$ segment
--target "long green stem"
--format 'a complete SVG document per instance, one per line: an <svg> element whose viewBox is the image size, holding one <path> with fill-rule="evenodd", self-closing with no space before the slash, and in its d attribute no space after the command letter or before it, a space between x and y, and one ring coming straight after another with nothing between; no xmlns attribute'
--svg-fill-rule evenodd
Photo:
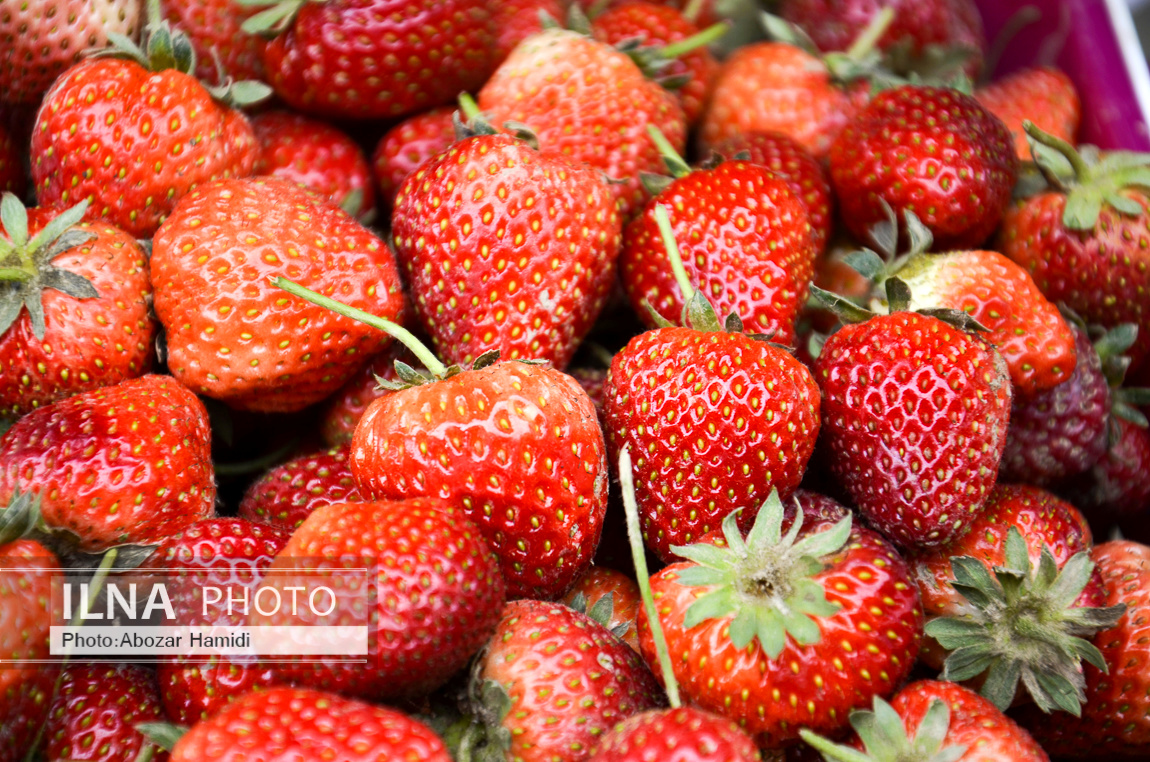
<svg viewBox="0 0 1150 762"><path fill-rule="evenodd" d="M666 45L660 51L662 57L669 59L678 58L692 51L710 44L722 38L730 28L730 24L724 21L715 24L688 37Z"/></svg>
<svg viewBox="0 0 1150 762"><path fill-rule="evenodd" d="M886 7L879 12L847 50L845 55L854 60L859 60L873 49L889 28L894 19L894 12L892 8Z"/></svg>
<svg viewBox="0 0 1150 762"><path fill-rule="evenodd" d="M677 682L670 659L669 650L653 596L641 532L629 448L625 445L619 456L619 477L622 490L630 546L644 608L655 644L658 660L669 702L672 708L680 708L681 702Z"/></svg>
<svg viewBox="0 0 1150 762"><path fill-rule="evenodd" d="M694 24L699 18L702 13L705 4L708 0L689 0L683 12L684 18Z"/></svg>
<svg viewBox="0 0 1150 762"><path fill-rule="evenodd" d="M1078 182L1084 182L1090 174L1089 166L1079 153L1071 144L1044 131L1028 120L1024 120L1023 128L1027 135L1039 143L1055 150L1066 158L1072 169Z"/></svg>
<svg viewBox="0 0 1150 762"><path fill-rule="evenodd" d="M436 379L446 378L448 369L439 359L411 333L401 326L391 321L337 301L309 289L283 277L277 277L271 280L273 285L312 303L326 308L336 313L356 320L386 333L400 342L412 352Z"/></svg>
<svg viewBox="0 0 1150 762"><path fill-rule="evenodd" d="M683 177L691 172L691 168L668 140L659 128L652 124L647 124L646 132L655 144L666 166L673 177L678 178Z"/></svg>
<svg viewBox="0 0 1150 762"><path fill-rule="evenodd" d="M481 116L481 113L477 103L469 93L465 92L461 92L458 97L458 103L461 111L465 119L469 121Z"/></svg>
<svg viewBox="0 0 1150 762"><path fill-rule="evenodd" d="M689 302L695 291L685 268L671 225L668 212L665 205L657 204L655 208L655 218L665 247L667 252L675 279L683 294L684 303Z"/></svg>

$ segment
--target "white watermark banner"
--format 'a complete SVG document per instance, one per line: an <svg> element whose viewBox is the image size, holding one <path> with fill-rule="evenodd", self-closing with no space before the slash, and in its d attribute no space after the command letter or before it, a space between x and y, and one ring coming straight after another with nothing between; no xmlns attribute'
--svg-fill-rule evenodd
<svg viewBox="0 0 1150 762"><path fill-rule="evenodd" d="M291 656L366 656L369 649L369 633L366 625L318 626L243 626L180 626L108 627L52 626L50 630L50 652L51 656L96 657L221 656L225 657L244 656L276 657Z"/></svg>

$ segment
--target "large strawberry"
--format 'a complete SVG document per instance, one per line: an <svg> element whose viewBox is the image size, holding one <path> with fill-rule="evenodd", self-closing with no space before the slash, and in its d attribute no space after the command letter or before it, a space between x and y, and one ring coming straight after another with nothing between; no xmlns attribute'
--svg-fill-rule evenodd
<svg viewBox="0 0 1150 762"><path fill-rule="evenodd" d="M158 693L155 675L151 670L135 665L82 664L69 666L64 672L53 699L45 729L46 755L49 762L92 760L107 762L118 760L152 759L158 762L167 762L168 754L142 735L135 726L139 723L161 721L165 719Z"/></svg>
<svg viewBox="0 0 1150 762"><path fill-rule="evenodd" d="M495 65L496 23L488 0L334 0L308 2L268 0L273 7L245 21L244 32L279 33L265 48L264 61L269 82L284 101L297 110L338 118L394 118L449 102L462 92L474 89L483 83Z"/></svg>
<svg viewBox="0 0 1150 762"><path fill-rule="evenodd" d="M1022 126L1028 120L1041 129L1071 144L1075 143L1081 116L1081 105L1078 92L1072 80L1062 71L1052 67L1042 66L1021 70L976 90L974 96L985 107L1001 120L1012 133L1018 158L1022 161L1030 161L1032 157L1028 136Z"/></svg>
<svg viewBox="0 0 1150 762"><path fill-rule="evenodd" d="M624 216L645 200L646 194L638 176L641 171L658 172L662 166L659 150L647 132L648 124L657 127L680 153L686 146L686 122L683 110L673 95L648 78L626 54L571 30L551 29L529 37L520 44L490 78L479 94L479 105L497 125L510 120L528 125L537 135L542 149L561 153L575 162L585 162L621 183L612 187Z"/></svg>
<svg viewBox="0 0 1150 762"><path fill-rule="evenodd" d="M87 59L63 73L43 99L32 136L32 173L38 198L43 205L68 205L88 200L87 219L108 221L135 237L150 237L188 191L209 180L250 175L257 154L253 130L242 113L216 100L215 96L242 103L261 96L266 90L249 83L210 91L191 76L196 59L185 37L163 23L151 25L146 52L134 47L114 50L119 57L106 56Z"/></svg>
<svg viewBox="0 0 1150 762"><path fill-rule="evenodd" d="M403 311L403 297L393 256L386 244L334 205L318 201L311 193L276 177L215 182L190 193L155 235L150 263L157 315L166 330L169 369L179 380L198 392L240 408L264 411L295 411L324 398L349 378L390 340L386 335L350 319L288 297L269 283L269 278L283 275L354 305L397 320Z"/></svg>
<svg viewBox="0 0 1150 762"><path fill-rule="evenodd" d="M613 282L622 232L611 189L597 171L559 155L553 145L540 152L519 138L496 134L479 134L460 141L410 175L398 191L391 224L397 254L408 276L417 315L441 355L451 362L470 363L486 351L498 350L503 359L546 360L563 369L602 308Z"/></svg>
<svg viewBox="0 0 1150 762"><path fill-rule="evenodd" d="M0 438L0 500L8 500L20 489L40 494L44 522L50 527L75 532L83 549L93 551L120 544L155 542L212 513L216 492L210 455L210 429L206 410L194 394L169 377L150 375L79 394L26 414Z"/></svg>
<svg viewBox="0 0 1150 762"><path fill-rule="evenodd" d="M130 39L136 38L141 27L142 0L34 0L6 5L0 13L0 89L5 103L36 104L60 74L77 62L86 50L103 48L109 44L110 34L122 35Z"/></svg>
<svg viewBox="0 0 1150 762"><path fill-rule="evenodd" d="M1006 365L990 344L935 316L907 311L911 295L903 282L891 277L886 284L891 313L883 316L855 309L845 313L855 320L828 338L816 365L816 376L823 393L823 429L834 474L869 521L902 546L937 546L960 534L981 510L994 483L1004 445L1012 395ZM942 310L935 313L957 323L967 318L964 313Z"/></svg>
<svg viewBox="0 0 1150 762"><path fill-rule="evenodd" d="M345 444L324 452L304 454L272 468L249 485L238 508L238 516L294 531L316 508L332 503L359 502L361 498L352 478L349 459L349 447Z"/></svg>
<svg viewBox="0 0 1150 762"><path fill-rule="evenodd" d="M5 193L0 203L0 253L5 281L0 286L0 412L16 416L75 393L137 377L149 369L156 323L150 314L151 291L145 253L132 237L105 223L79 223L87 206L84 202L64 212L41 207L28 211L13 194Z"/></svg>

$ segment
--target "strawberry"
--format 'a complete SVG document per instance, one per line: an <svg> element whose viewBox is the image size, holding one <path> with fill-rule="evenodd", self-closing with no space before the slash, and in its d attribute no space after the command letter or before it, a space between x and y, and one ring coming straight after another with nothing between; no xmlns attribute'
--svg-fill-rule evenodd
<svg viewBox="0 0 1150 762"><path fill-rule="evenodd" d="M376 609L370 617L376 632L369 640L368 667L324 660L276 667L279 680L315 685L347 695L390 698L423 696L436 689L462 668L494 633L505 598L499 563L459 501L425 498L359 503L336 503L316 508L294 532L269 569L288 572L302 564L307 568L368 568ZM341 600L337 593L337 614L360 604L358 599ZM272 620L277 624L311 624L315 622ZM353 623L363 624L362 613Z"/></svg>
<svg viewBox="0 0 1150 762"><path fill-rule="evenodd" d="M555 21L564 17L566 4L565 0L501 0L492 4L492 11L495 15L498 37L495 44L496 49L495 62L502 62L522 40L543 30L543 14Z"/></svg>
<svg viewBox="0 0 1150 762"><path fill-rule="evenodd" d="M204 81L214 81L222 74L238 80L264 80L263 52L266 42L261 36L245 33L241 28L242 24L258 10L235 0L161 0L161 7L164 17L186 34L197 58L195 76Z"/></svg>
<svg viewBox="0 0 1150 762"><path fill-rule="evenodd" d="M63 212L46 208L25 209L15 196L7 192L0 201L0 258L5 261L6 281L0 289L0 412L16 416L70 395L139 376L150 368L156 324L150 313L151 286L147 274L146 254L132 237L105 223L79 223L87 205L83 203Z"/></svg>
<svg viewBox="0 0 1150 762"><path fill-rule="evenodd" d="M1000 119L1011 132L1014 139L1016 154L1021 162L1033 159L1023 123L1029 121L1050 134L1071 144L1075 143L1081 116L1081 104L1077 90L1072 80L1061 70L1046 65L1020 70L1002 79L977 89L973 95L984 107Z"/></svg>
<svg viewBox="0 0 1150 762"><path fill-rule="evenodd" d="M451 762L451 758L439 737L424 725L398 711L311 689L282 687L248 693L209 718L199 723L179 739L172 751L170 762L252 762L276 758L304 760L331 758L347 762L390 762L410 759L425 762Z"/></svg>
<svg viewBox="0 0 1150 762"><path fill-rule="evenodd" d="M768 334L784 345L793 342L795 318L807 295L817 253L805 207L786 181L761 166L740 161L723 161L713 168L690 171L676 155L668 159L675 179L659 192L627 226L620 263L620 277L633 308L651 325L659 324L654 313L669 321L682 315L689 294L676 288L676 278L656 220L656 207L665 206L690 284L705 294L719 314L737 313L751 332Z"/></svg>
<svg viewBox="0 0 1150 762"><path fill-rule="evenodd" d="M811 235L817 252L823 252L830 237L832 224L832 196L826 170L810 151L792 139L780 133L753 131L728 137L712 146L713 152L728 158L733 158L746 151L746 161L763 166L786 181L792 192L804 203L811 226Z"/></svg>
<svg viewBox="0 0 1150 762"><path fill-rule="evenodd" d="M827 339L814 370L823 394L822 425L834 474L864 516L899 545L928 547L944 544L961 532L982 509L994 482L1004 445L1012 395L1004 361L990 344L933 316L906 311L911 296L901 280L892 277L886 281L891 314L877 315L853 308L851 319L863 321L848 324ZM964 313L942 310L935 313L957 322L964 319Z"/></svg>
<svg viewBox="0 0 1150 762"><path fill-rule="evenodd" d="M1122 615L1121 607L1103 608L1105 592L1088 554L1092 536L1084 518L1074 507L1035 487L998 486L964 535L942 547L913 554L912 559L928 618L925 632L947 651L942 679L960 681L982 678L981 694L1005 712L1022 687L1044 712L1061 709L1078 715L1084 698L1083 661L1102 667L1103 657L1087 640L1097 632L1113 626ZM928 654L926 661L938 664L944 654Z"/></svg>
<svg viewBox="0 0 1150 762"><path fill-rule="evenodd" d="M543 150L561 153L574 162L585 162L621 183L611 187L624 217L644 201L647 196L638 173L660 171L662 163L657 146L647 132L648 124L657 127L679 153L685 148L686 120L678 100L655 82L646 78L640 68L625 54L573 31L552 29L525 39L497 69L479 93L479 105L495 125L511 121L525 124L534 131Z"/></svg>
<svg viewBox="0 0 1150 762"><path fill-rule="evenodd" d="M0 15L0 90L6 103L36 104L60 74L79 61L85 50L106 48L113 33L135 40L140 30L142 0L34 0L5 6Z"/></svg>
<svg viewBox="0 0 1150 762"><path fill-rule="evenodd" d="M191 76L195 58L185 37L164 24L151 25L146 52L133 47L114 51L126 58L100 57L87 59L62 74L43 99L32 137L32 175L41 205L69 205L88 199L87 219L106 221L136 237L150 237L184 195L200 184L220 178L248 176L258 153L252 128L242 113L213 99L213 94L244 102L260 97L264 92L254 85L209 91Z"/></svg>
<svg viewBox="0 0 1150 762"><path fill-rule="evenodd" d="M383 201L390 205L403 182L411 173L450 146L456 139L453 117L456 108L449 106L444 106L409 117L393 127L381 138L374 151L372 159L372 169Z"/></svg>
<svg viewBox="0 0 1150 762"><path fill-rule="evenodd" d="M269 83L283 100L294 109L331 118L374 119L399 117L449 102L461 92L473 90L484 82L495 64L496 24L488 0L442 0L430 4L421 0L330 0L320 3L301 3L287 0L251 18L242 25L248 33L279 33L265 48L264 61Z"/></svg>
<svg viewBox="0 0 1150 762"><path fill-rule="evenodd" d="M51 761L94 760L106 761L144 759L167 762L168 754L144 737L135 727L138 723L164 720L164 714L160 702L154 673L142 667L128 664L114 665L70 665L64 672L52 702L45 729L47 759ZM151 746L150 755L144 748Z"/></svg>
<svg viewBox="0 0 1150 762"><path fill-rule="evenodd" d="M1138 516L1150 511L1150 481L1146 477L1150 464L1150 432L1145 425L1145 417L1138 423L1113 416L1110 424L1113 428L1112 438L1104 455L1084 474L1066 484L1063 489L1073 501L1091 516Z"/></svg>
<svg viewBox="0 0 1150 762"><path fill-rule="evenodd" d="M498 628L478 663L471 688L478 715L485 720L489 742L509 758L526 762L544 762L560 758L566 762L583 762L591 757L602 734L632 715L663 703L658 684L640 657L601 624L565 606L533 600L516 600L505 605Z"/></svg>
<svg viewBox="0 0 1150 762"><path fill-rule="evenodd" d="M1107 605L1126 605L1126 612L1116 626L1095 636L1093 643L1105 658L1106 670L1086 666L1086 699L1081 718L1060 715L1056 722L1036 711L1025 712L1019 718L1050 753L1063 757L1085 759L1145 758L1150 748L1150 714L1147 707L1150 685L1150 547L1122 540L1097 545L1090 553L1106 585Z"/></svg>
<svg viewBox="0 0 1150 762"><path fill-rule="evenodd" d="M41 496L45 525L77 534L81 549L94 552L118 544L155 542L212 513L216 493L210 456L210 430L205 406L188 390L167 376L148 375L111 386L81 393L28 413L0 437L0 500L9 500L21 487Z"/></svg>
<svg viewBox="0 0 1150 762"><path fill-rule="evenodd" d="M216 655L198 658L193 662L185 663L176 658L167 658L157 666L157 680L165 713L174 722L186 725L192 725L218 713L239 697L249 692L268 689L276 683L276 670L271 666L237 663L238 658Z"/></svg>
<svg viewBox="0 0 1150 762"><path fill-rule="evenodd" d="M576 380L592 400L601 420L605 386L608 373L607 368L567 368L566 373Z"/></svg>
<svg viewBox="0 0 1150 762"><path fill-rule="evenodd" d="M285 111L274 111L260 114L251 121L261 149L253 170L253 174L276 176L305 186L326 200L342 206L354 217L366 218L374 212L375 201L371 171L364 153L353 140L341 131L323 122Z"/></svg>
<svg viewBox="0 0 1150 762"><path fill-rule="evenodd" d="M150 266L155 295L155 311L166 330L169 369L179 380L198 392L243 409L262 411L294 411L319 401L337 389L390 340L387 336L356 322L286 297L267 280L283 274L396 320L404 308L396 264L386 244L333 205L319 202L307 191L277 178L218 181L190 193L155 235Z"/></svg>
<svg viewBox="0 0 1150 762"><path fill-rule="evenodd" d="M410 365L416 362L409 350L399 342L394 342L383 352L376 356L330 397L324 407L321 431L325 443L332 447L350 442L356 427L367 408L374 399L386 393L386 389L380 386L381 380L399 383L400 379L395 370L396 360Z"/></svg>
<svg viewBox="0 0 1150 762"><path fill-rule="evenodd" d="M538 151L523 141L507 135L479 134L460 141L410 175L398 191L391 224L397 255L408 277L418 318L440 353L451 362L470 363L487 350L498 350L504 359L544 359L563 369L604 304L613 279L621 235L611 189L595 170L571 161L552 151Z"/></svg>
<svg viewBox="0 0 1150 762"><path fill-rule="evenodd" d="M668 65L656 74L665 81L672 81L676 86L672 90L682 105L688 125L694 125L700 119L710 87L719 69L718 62L705 46L697 47L679 55L675 44L699 34L700 29L679 10L664 4L634 0L609 9L594 18L591 27L592 36L597 40L616 46L638 42L640 48L659 49L662 57L669 60Z"/></svg>
<svg viewBox="0 0 1150 762"><path fill-rule="evenodd" d="M238 508L238 516L293 531L317 508L333 503L358 502L362 499L353 482L348 455L349 447L345 444L324 452L301 455L271 469L249 485Z"/></svg>
<svg viewBox="0 0 1150 762"><path fill-rule="evenodd" d="M1150 312L1145 295L1150 286L1150 244L1144 247L1148 200L1145 156L1121 152L1099 154L1097 149L1084 147L1081 153L1065 142L1031 126L1025 127L1034 142L1038 164L1056 186L1013 204L1004 217L996 248L1028 270L1041 291L1053 302L1063 302L1089 323L1112 328L1123 323L1133 323L1139 327L1138 340L1129 352L1134 372L1150 353ZM1056 174L1068 162L1072 171L1069 179Z"/></svg>
<svg viewBox="0 0 1150 762"><path fill-rule="evenodd" d="M560 601L580 612L590 612L598 606L606 606L606 601L610 600L610 611L605 621L591 613L591 617L604 624L637 652L638 642L635 624L640 605L640 593L636 582L621 572L602 566L590 566Z"/></svg>
<svg viewBox="0 0 1150 762"><path fill-rule="evenodd" d="M940 250L977 247L996 229L1011 196L1018 169L1010 132L998 119L973 98L953 89L907 85L880 92L838 135L829 153L830 175L844 222L854 235L864 238L871 227L885 219L884 201L901 216L904 210L912 210L932 233Z"/></svg>
<svg viewBox="0 0 1150 762"><path fill-rule="evenodd" d="M674 749L676 762L759 762L761 756L752 739L732 721L690 706L684 706L666 711L650 711L635 715L616 725L612 731L604 736L590 762L645 762L658 759L668 759L667 754Z"/></svg>
<svg viewBox="0 0 1150 762"><path fill-rule="evenodd" d="M19 196L24 192L26 184L24 161L22 150L23 148L12 129L0 123L0 192L12 192Z"/></svg>
<svg viewBox="0 0 1150 762"><path fill-rule="evenodd" d="M805 729L801 731L804 740L816 748L830 762L865 762L883 760L919 760L929 762L1048 762L1048 756L1029 734L987 700L968 689L953 683L925 680L906 685L889 704L879 698L875 699L873 711L852 712L850 720L855 731L850 746L838 746Z"/></svg>

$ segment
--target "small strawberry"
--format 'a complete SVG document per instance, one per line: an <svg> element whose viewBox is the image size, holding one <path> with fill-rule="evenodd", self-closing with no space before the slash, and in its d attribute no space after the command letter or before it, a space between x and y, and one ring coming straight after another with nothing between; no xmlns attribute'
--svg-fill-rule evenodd
<svg viewBox="0 0 1150 762"><path fill-rule="evenodd" d="M581 612L590 612L598 606L606 606L606 601L610 599L610 612L604 619L590 613L593 619L604 624L637 652L639 651L636 626L636 619L640 605L639 587L631 578L616 570L601 566L591 566L560 601Z"/></svg>
<svg viewBox="0 0 1150 762"><path fill-rule="evenodd" d="M974 96L983 106L1000 119L1011 132L1014 139L1016 153L1020 161L1030 161L1032 157L1029 141L1022 123L1029 121L1048 133L1071 144L1075 143L1081 116L1081 105L1078 92L1072 80L1062 71L1053 67L1043 66L1024 69L976 90Z"/></svg>
<svg viewBox="0 0 1150 762"><path fill-rule="evenodd" d="M900 215L906 210L913 211L931 232L940 250L977 247L995 230L1010 200L1018 169L1012 138L1001 121L970 96L949 88L905 85L881 92L840 132L829 152L831 181L840 204L841 216L852 233L861 238L885 218L884 201Z"/></svg>
<svg viewBox="0 0 1150 762"><path fill-rule="evenodd" d="M393 127L381 138L373 153L372 170L380 191L381 200L389 206L393 204L395 196L403 182L410 174L449 147L456 139L453 117L457 110L452 106L443 106L409 117Z"/></svg>
<svg viewBox="0 0 1150 762"><path fill-rule="evenodd" d="M6 192L0 200L0 258L4 263L5 280L0 289L0 412L16 416L70 395L142 375L151 365L156 324L150 313L151 286L148 278L146 254L133 238L106 223L79 223L88 205L84 202L66 211L43 208L26 210L15 196Z"/></svg>
<svg viewBox="0 0 1150 762"><path fill-rule="evenodd" d="M154 673L140 666L127 664L115 665L92 664L88 665L71 665L65 669L57 691L53 698L45 729L46 757L50 762L69 762L83 760L98 760L102 762L118 762L122 760L150 759L156 762L167 762L168 754L142 735L136 727L138 723L161 721L165 719L159 697ZM151 754L144 750L151 746Z"/></svg>
<svg viewBox="0 0 1150 762"><path fill-rule="evenodd" d="M452 362L470 363L486 351L497 350L504 359L546 360L563 369L601 310L613 281L622 232L610 187L594 169L569 160L553 150L539 151L518 138L493 133L485 124L475 126L480 133L460 141L410 175L398 191L391 225L397 255L408 276L417 316L441 355Z"/></svg>
<svg viewBox="0 0 1150 762"><path fill-rule="evenodd" d="M837 299L850 323L828 338L817 361L815 374L823 393L822 426L834 474L866 518L899 545L929 547L943 544L962 532L983 507L993 485L1005 441L1012 391L1004 361L990 344L934 316L907 311L911 295L903 282L894 276L886 281L890 314L877 316ZM968 316L950 309L934 313L962 325Z"/></svg>
<svg viewBox="0 0 1150 762"><path fill-rule="evenodd" d="M395 710L311 689L282 687L248 693L209 718L197 724L177 741L169 762L252 762L276 758L302 760L331 758L346 762L394 762L398 760L419 760L423 762L451 762L451 758L439 737L423 724Z"/></svg>
<svg viewBox="0 0 1150 762"><path fill-rule="evenodd" d="M184 195L200 184L217 179L250 175L257 153L252 127L241 112L214 100L214 95L245 103L263 96L265 90L250 83L209 91L190 75L196 63L188 41L180 32L173 32L164 22L151 25L146 52L131 46L105 56L86 59L62 74L43 99L32 136L32 175L41 205L68 205L88 200L87 219L106 221L141 239L152 235Z"/></svg>
<svg viewBox="0 0 1150 762"><path fill-rule="evenodd" d="M246 491L237 511L240 517L293 531L317 508L333 503L358 502L362 499L353 482L348 455L350 450L346 444L323 452L302 455L272 468L251 484Z"/></svg>
<svg viewBox="0 0 1150 762"><path fill-rule="evenodd" d="M262 37L244 32L240 26L258 10L235 0L161 0L161 7L164 17L186 34L197 58L195 76L206 82L215 81L222 73L237 80L264 80L263 52L266 42Z"/></svg>
<svg viewBox="0 0 1150 762"><path fill-rule="evenodd" d="M819 751L828 762L875 762L890 760L913 762L1048 762L1048 756L1029 734L986 699L959 684L926 680L907 685L888 703L876 697L873 710L853 712L849 718L855 732L850 746L838 746L806 729L801 730L803 739Z"/></svg>
<svg viewBox="0 0 1150 762"><path fill-rule="evenodd" d="M6 103L36 104L60 74L79 61L86 50L104 48L109 44L110 34L118 34L134 40L141 29L142 0L33 0L7 5L0 12L0 90Z"/></svg>
<svg viewBox="0 0 1150 762"><path fill-rule="evenodd" d="M1150 511L1150 479L1146 478L1150 470L1150 429L1146 428L1145 417L1136 422L1113 416L1110 425L1114 430L1110 433L1106 452L1088 471L1062 486L1062 490L1090 516L1138 516Z"/></svg>
<svg viewBox="0 0 1150 762"><path fill-rule="evenodd" d="M498 32L495 57L496 63L501 63L522 40L544 30L543 14L555 21L565 16L566 0L501 0L492 4Z"/></svg>
<svg viewBox="0 0 1150 762"><path fill-rule="evenodd" d="M335 206L317 201L311 193L276 177L214 182L190 193L155 235L150 263L156 313L166 330L169 368L175 377L196 391L242 409L262 411L294 411L319 401L337 389L390 340L386 335L356 322L285 296L267 280L283 274L350 303L397 320L404 308L395 260L386 244Z"/></svg>
<svg viewBox="0 0 1150 762"><path fill-rule="evenodd" d="M411 365L417 362L409 350L399 342L393 342L385 351L377 355L330 397L324 407L321 431L324 442L332 448L351 441L356 427L371 402L389 391L380 385L381 381L400 382L400 378L394 369L396 361Z"/></svg>
<svg viewBox="0 0 1150 762"><path fill-rule="evenodd" d="M206 410L196 396L168 376L148 375L77 395L25 414L0 439L0 500L10 499L20 488L41 495L43 520L48 527L68 530L77 535L81 549L93 552L119 544L155 542L212 513L216 494L210 451L211 434Z"/></svg>
<svg viewBox="0 0 1150 762"><path fill-rule="evenodd" d="M256 175L270 175L303 185L328 201L342 206L354 217L367 218L374 213L375 203L371 171L363 152L353 140L341 131L323 122L285 111L274 111L260 114L251 120L261 150L252 171Z"/></svg>

